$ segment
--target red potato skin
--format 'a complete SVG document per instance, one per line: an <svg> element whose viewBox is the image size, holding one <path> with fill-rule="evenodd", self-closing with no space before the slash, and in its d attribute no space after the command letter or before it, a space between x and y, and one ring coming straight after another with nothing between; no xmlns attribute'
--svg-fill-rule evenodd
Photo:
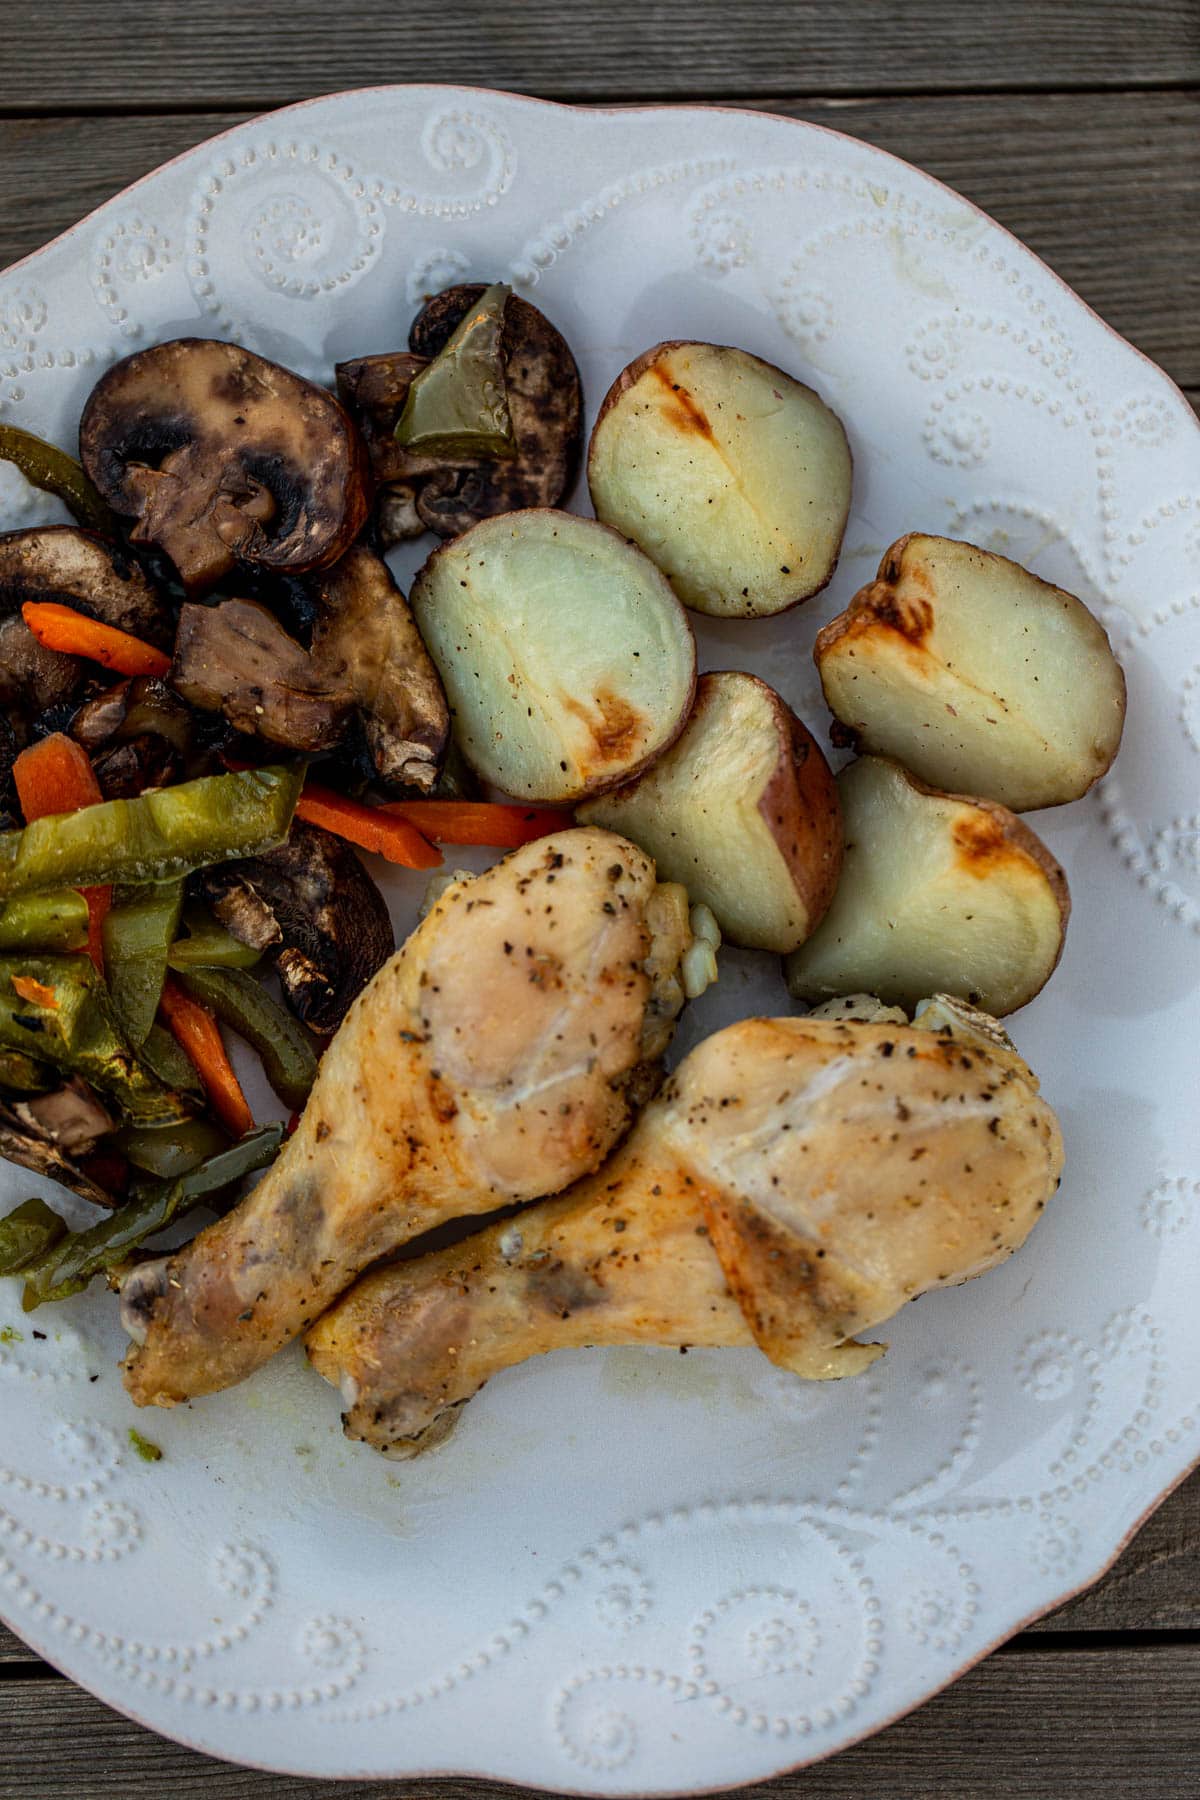
<svg viewBox="0 0 1200 1800"><path fill-rule="evenodd" d="M670 353L702 340L663 340L642 353L624 368L612 382L600 405L589 440L585 465L589 487L592 458L600 425L621 397L657 362ZM837 570L849 517L849 502L827 576L816 586L805 590L768 613L746 613L745 620L751 623L758 619L774 618L791 611L825 591ZM766 368L813 393L830 412L835 412L817 391L755 353L740 351L745 355L751 355ZM853 493L854 467L853 449L847 432L846 438L850 469L850 492ZM739 348L735 346L705 344L706 348L722 350ZM845 424L839 414L834 414L845 431ZM738 617L733 614L704 616Z"/></svg>
<svg viewBox="0 0 1200 1800"><path fill-rule="evenodd" d="M781 740L781 755L774 772L759 801L759 811L789 869L796 891L802 898L808 914L808 936L816 929L831 905L841 873L844 854L843 824L836 781L816 738L769 684L753 678L773 707ZM708 674L700 682L701 699Z"/></svg>
<svg viewBox="0 0 1200 1800"><path fill-rule="evenodd" d="M822 659L846 639L866 635L882 626L896 631L918 650L933 619L902 615L896 603L895 590L902 576L905 552L912 541L932 534L914 531L903 534L884 551L875 577L853 596L844 611L821 628L814 641L813 658L825 692ZM1120 681L1120 718L1122 730L1117 733L1112 754L1104 765L1096 769L1086 786L1060 805L1082 797L1109 771L1119 750L1127 708L1127 685L1123 666L1112 653ZM842 747L859 748L859 729L851 722L835 718L830 730L831 741ZM965 540L956 540L985 560L1006 563L1013 561ZM1111 651L1111 640L1098 619L1086 608ZM1066 592L1050 582L1042 583L1054 591Z"/></svg>
<svg viewBox="0 0 1200 1800"><path fill-rule="evenodd" d="M609 776L599 774L590 779L583 790L535 797L530 804L573 807L627 784L647 769L674 744L691 716L697 688L697 654L694 634L687 611L664 576L656 570L669 603L677 609L691 643L691 678L686 697L668 737L634 764L621 768ZM469 531L456 539L447 540L432 551L414 579L410 592L414 592L438 559L461 546ZM575 520L576 516L555 508L526 508L501 516L512 519L532 519L539 516L552 520L565 517ZM621 533L597 520L588 520L589 524L608 533L621 544L636 549ZM526 803L528 796L516 796L518 803ZM483 527L494 522L489 519L479 522Z"/></svg>

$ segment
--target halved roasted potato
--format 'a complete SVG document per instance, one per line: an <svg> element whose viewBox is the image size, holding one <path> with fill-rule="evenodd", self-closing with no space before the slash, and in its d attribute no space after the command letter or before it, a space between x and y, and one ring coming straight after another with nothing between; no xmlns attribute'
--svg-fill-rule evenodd
<svg viewBox="0 0 1200 1800"><path fill-rule="evenodd" d="M1125 682L1104 629L1081 601L1001 556L955 540L915 533L902 537L884 554L877 577L817 637L814 655L829 707L864 750L894 757L930 784L993 798L1018 812L1078 799L1109 767L1119 747L1125 712Z"/></svg>
<svg viewBox="0 0 1200 1800"><path fill-rule="evenodd" d="M829 580L837 561L851 497L851 455L842 423L814 391L772 365L737 348L690 342L664 342L647 351L618 375L601 406L588 451L588 483L597 516L640 545L665 572L684 604L708 615L753 617L777 613L816 593Z"/></svg>
<svg viewBox="0 0 1200 1800"><path fill-rule="evenodd" d="M1038 993L1058 962L1070 910L1066 877L1045 846L1011 811L992 802L932 790L888 759L869 757L851 763L838 777L845 836L844 870L833 902L817 932L787 959L786 974L791 995L806 1002L865 992L910 1011L930 993L950 994L997 1017L1015 1010Z"/></svg>
<svg viewBox="0 0 1200 1800"><path fill-rule="evenodd" d="M695 642L685 613L662 574L640 550L598 522L550 509L526 509L484 520L432 554L416 578L410 598L419 629L441 675L450 705L455 736L469 765L483 778L519 798L563 805L612 788L644 768L676 738L687 717L695 686Z"/></svg>
<svg viewBox="0 0 1200 1800"><path fill-rule="evenodd" d="M692 900L709 906L727 939L744 946L788 952L805 941L828 909L843 860L841 818L834 778L815 740L776 692L754 675L732 671L706 674L699 681L693 713L677 742L638 778L580 808L579 819L620 832L653 857L662 879L683 883Z"/></svg>

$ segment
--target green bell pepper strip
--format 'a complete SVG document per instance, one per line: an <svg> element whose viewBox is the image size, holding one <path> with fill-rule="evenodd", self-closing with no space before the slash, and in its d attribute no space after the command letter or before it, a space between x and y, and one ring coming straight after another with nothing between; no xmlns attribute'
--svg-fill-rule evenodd
<svg viewBox="0 0 1200 1800"><path fill-rule="evenodd" d="M191 1060L169 1031L157 1024L152 1025L139 1051L139 1060L167 1087L180 1092L202 1105L204 1101L204 1090L199 1074Z"/></svg>
<svg viewBox="0 0 1200 1800"><path fill-rule="evenodd" d="M206 1118L192 1118L170 1127L150 1128L129 1126L116 1133L112 1140L113 1147L135 1167L158 1178L173 1180L188 1173L200 1164L229 1146L228 1137Z"/></svg>
<svg viewBox="0 0 1200 1800"><path fill-rule="evenodd" d="M62 450L20 427L10 424L0 424L0 458L14 465L31 485L54 495L64 503L78 524L106 538L115 539L119 536L117 520L78 462Z"/></svg>
<svg viewBox="0 0 1200 1800"><path fill-rule="evenodd" d="M137 1059L120 1032L106 987L89 960L78 955L35 958L0 958L0 1046L21 1051L64 1071L80 1075L100 1092L111 1097L131 1121L147 1124L169 1124L190 1116L193 1108L185 1096L167 1086ZM12 987L13 977L29 977L54 993L52 1005L21 998Z"/></svg>
<svg viewBox="0 0 1200 1800"><path fill-rule="evenodd" d="M156 1016L166 974L168 953L178 928L183 898L182 880L155 885L117 890L103 924L103 943L105 976L116 1017L129 1043L140 1049Z"/></svg>
<svg viewBox="0 0 1200 1800"><path fill-rule="evenodd" d="M201 778L125 800L101 802L70 814L49 815L15 831L0 833L0 898L63 887L169 882L216 862L264 853L285 841L304 780L304 766L266 767Z"/></svg>
<svg viewBox="0 0 1200 1800"><path fill-rule="evenodd" d="M56 1071L30 1057L22 1051L0 1047L0 1091L14 1095L25 1096L47 1093L61 1085L61 1077Z"/></svg>
<svg viewBox="0 0 1200 1800"><path fill-rule="evenodd" d="M188 906L184 913L184 922L188 935L175 941L168 952L168 965L175 971L189 970L197 966L247 969L253 967L261 960L262 952L244 943L215 921L203 907Z"/></svg>
<svg viewBox="0 0 1200 1800"><path fill-rule="evenodd" d="M66 1223L38 1197L24 1202L0 1221L0 1277L18 1273L50 1252L67 1233Z"/></svg>
<svg viewBox="0 0 1200 1800"><path fill-rule="evenodd" d="M44 1302L60 1300L83 1290L94 1276L120 1264L134 1248L169 1225L179 1214L273 1161L285 1134L283 1124L273 1124L255 1131L172 1182L151 1181L108 1218L88 1230L68 1235L67 1239L22 1268L26 1280L23 1309L29 1312Z"/></svg>
<svg viewBox="0 0 1200 1800"><path fill-rule="evenodd" d="M438 356L418 373L411 384L394 435L398 444L421 454L490 459L512 459L517 451L507 396L503 336L505 304L512 290L501 283L489 287L466 313Z"/></svg>
<svg viewBox="0 0 1200 1800"><path fill-rule="evenodd" d="M85 947L88 936L88 911L86 901L78 891L68 888L54 892L22 895L10 900L0 908L0 952L69 952Z"/></svg>
<svg viewBox="0 0 1200 1800"><path fill-rule="evenodd" d="M261 1058L268 1081L281 1100L294 1110L302 1110L317 1074L317 1060L311 1043L299 1023L270 997L258 981L241 969L194 968L180 973L179 980L186 991L251 1044Z"/></svg>

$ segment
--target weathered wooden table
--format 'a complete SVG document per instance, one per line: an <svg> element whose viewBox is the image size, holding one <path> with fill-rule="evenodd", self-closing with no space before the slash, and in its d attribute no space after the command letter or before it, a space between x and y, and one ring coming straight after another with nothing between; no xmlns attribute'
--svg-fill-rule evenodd
<svg viewBox="0 0 1200 1800"><path fill-rule="evenodd" d="M953 0L868 1L634 0L564 6L561 0L411 0L404 6L353 0L188 0L184 3L7 0L0 10L0 267L7 266L158 162L253 112L337 88L397 81L458 81L583 102L722 100L828 123L900 154L964 191L1032 246L1107 319L1200 401L1200 7L1195 0L1056 0L966 7ZM1077 1800L1200 1796L1200 1473L1172 1495L1098 1587L1012 1642L921 1711L840 1758L755 1791L817 1797ZM247 1773L176 1747L108 1711L0 1630L0 1797L179 1796L396 1795L398 1785L309 1783ZM487 1783L404 1783L404 1793L485 1796Z"/></svg>

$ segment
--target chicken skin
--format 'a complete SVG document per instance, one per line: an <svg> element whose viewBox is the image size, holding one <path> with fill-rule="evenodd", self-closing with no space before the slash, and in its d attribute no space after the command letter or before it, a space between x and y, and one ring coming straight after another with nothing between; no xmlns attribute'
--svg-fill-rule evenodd
<svg viewBox="0 0 1200 1800"><path fill-rule="evenodd" d="M444 1220L558 1192L600 1165L658 1082L658 1064L683 998L678 969L690 942L686 893L675 884L657 885L653 862L624 839L600 829L575 829L524 846L476 878L457 881L358 998L326 1054L299 1127L270 1171L246 1199L173 1256L136 1267L122 1287L122 1319L135 1343L125 1361L125 1384L137 1404L169 1405L234 1385L307 1327L369 1263Z"/></svg>
<svg viewBox="0 0 1200 1800"><path fill-rule="evenodd" d="M447 1434L464 1403L497 1371L555 1348L605 1343L759 1347L776 1363L810 1379L856 1374L882 1355L884 1346L855 1340L919 1293L984 1273L1020 1246L1057 1185L1063 1146L1055 1113L1037 1095L1037 1081L992 1022L951 1001L931 1011L928 1027L801 1018L747 1020L717 1033L692 1051L607 1165L563 1195L447 1249L366 1275L307 1335L311 1363L344 1395L346 1432L395 1457L411 1456Z"/></svg>

